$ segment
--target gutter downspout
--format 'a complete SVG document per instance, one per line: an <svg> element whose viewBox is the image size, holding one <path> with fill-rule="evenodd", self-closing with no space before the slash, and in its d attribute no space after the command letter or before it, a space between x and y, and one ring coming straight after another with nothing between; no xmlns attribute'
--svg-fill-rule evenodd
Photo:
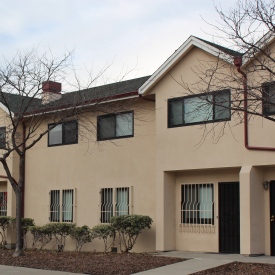
<svg viewBox="0 0 275 275"><path fill-rule="evenodd" d="M26 126L24 122L23 123L23 142L24 140L23 145L24 158L23 173L23 180L22 197L22 209L21 207L22 211L22 218L26 217L24 216L25 204L25 170L26 154L25 147L26 147L25 143L26 133Z"/></svg>
<svg viewBox="0 0 275 275"><path fill-rule="evenodd" d="M240 56L238 56L234 58L234 65L236 66L237 70L242 76L243 80L244 98L244 144L246 148L246 149L251 150L270 151L275 151L275 148L273 147L263 147L251 146L249 145L248 136L248 124L247 105L247 77L246 73L241 70L242 62L242 57Z"/></svg>

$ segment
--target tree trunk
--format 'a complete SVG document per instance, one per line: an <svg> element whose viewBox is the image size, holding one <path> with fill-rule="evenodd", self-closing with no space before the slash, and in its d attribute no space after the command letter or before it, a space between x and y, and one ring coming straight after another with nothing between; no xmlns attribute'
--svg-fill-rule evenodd
<svg viewBox="0 0 275 275"><path fill-rule="evenodd" d="M18 189L16 193L16 246L14 254L13 252L13 257L15 257L24 255L23 248L23 235L21 223L22 217L22 199L23 195L22 188L17 187L19 188Z"/></svg>
<svg viewBox="0 0 275 275"><path fill-rule="evenodd" d="M15 193L16 193L16 246L14 254L13 252L13 257L22 256L24 255L23 248L24 243L23 238L22 224L23 212L23 200L24 192L25 162L25 154L20 155L19 172L19 179L17 189Z"/></svg>

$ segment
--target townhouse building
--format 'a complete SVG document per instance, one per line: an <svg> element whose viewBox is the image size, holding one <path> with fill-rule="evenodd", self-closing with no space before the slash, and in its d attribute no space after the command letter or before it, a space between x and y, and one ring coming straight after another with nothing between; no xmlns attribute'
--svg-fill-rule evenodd
<svg viewBox="0 0 275 275"><path fill-rule="evenodd" d="M268 118L275 114L273 94L275 87L274 77L265 71L255 72L251 69L255 62L242 54L192 36L163 63L153 75L92 88L84 95L104 107L93 111L88 111L80 118L67 120L51 129L26 155L24 202L24 216L33 218L38 226L51 222L70 222L91 227L101 223L109 223L111 215L138 214L149 215L154 221L152 228L141 234L134 250L138 252L177 250L234 253L249 255L275 255L275 149L275 123ZM265 115L255 115L241 118L232 105L236 100L235 92L256 80L264 91L259 98L258 112ZM44 108L55 104L54 112L63 108L64 104L74 93L62 94L60 85L49 81L44 88L44 99L37 99ZM1 168L0 196L1 204L1 215L15 216L15 196L10 185L5 178L5 171ZM202 71L213 70L213 64L219 64L219 75L224 75L224 79L217 77L214 85L207 87L207 82L201 82ZM83 249L101 251L102 247L99 241L94 241ZM15 154L10 160L16 179L18 160ZM52 126L51 117L41 126L41 131ZM3 140L7 125L3 122L0 129ZM2 101L0 117L5 117L6 109ZM197 89L192 91L188 83L197 83ZM271 38L268 44L273 54L274 42ZM67 249L73 249L73 241L69 241ZM20 100L18 96L10 95L13 101ZM9 243L15 242L12 233L9 237ZM230 76L234 76L239 82L232 82ZM245 99L237 99L243 107ZM89 131L88 123L95 131ZM83 119L89 122L83 125Z"/></svg>

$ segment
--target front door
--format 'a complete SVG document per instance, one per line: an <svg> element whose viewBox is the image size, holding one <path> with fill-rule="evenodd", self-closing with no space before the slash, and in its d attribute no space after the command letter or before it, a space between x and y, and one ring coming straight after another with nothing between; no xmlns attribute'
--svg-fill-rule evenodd
<svg viewBox="0 0 275 275"><path fill-rule="evenodd" d="M219 253L240 253L240 214L239 191L239 182L231 182L229 183L219 183Z"/></svg>
<svg viewBox="0 0 275 275"><path fill-rule="evenodd" d="M271 255L274 256L275 256L275 181L271 181L270 186L270 219L271 241Z"/></svg>

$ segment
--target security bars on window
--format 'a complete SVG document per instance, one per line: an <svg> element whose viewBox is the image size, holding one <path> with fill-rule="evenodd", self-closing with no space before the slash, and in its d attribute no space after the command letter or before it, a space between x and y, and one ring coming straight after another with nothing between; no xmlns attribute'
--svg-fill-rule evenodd
<svg viewBox="0 0 275 275"><path fill-rule="evenodd" d="M73 209L74 203L73 205L74 199L74 190L72 189L69 189L65 190L61 190L63 191L57 190L51 190L50 193L50 216L49 218L51 222L73 222ZM60 218L60 214L61 212L61 216ZM62 193L62 198L61 196Z"/></svg>
<svg viewBox="0 0 275 275"><path fill-rule="evenodd" d="M185 184L181 186L181 224L214 224L214 205L213 184Z"/></svg>
<svg viewBox="0 0 275 275"><path fill-rule="evenodd" d="M129 213L129 188L127 187L124 187L120 188L105 188L101 189L100 193L101 197L101 202L100 219L101 223L109 223L112 216L128 215Z"/></svg>
<svg viewBox="0 0 275 275"><path fill-rule="evenodd" d="M0 192L0 216L7 216L7 192Z"/></svg>

